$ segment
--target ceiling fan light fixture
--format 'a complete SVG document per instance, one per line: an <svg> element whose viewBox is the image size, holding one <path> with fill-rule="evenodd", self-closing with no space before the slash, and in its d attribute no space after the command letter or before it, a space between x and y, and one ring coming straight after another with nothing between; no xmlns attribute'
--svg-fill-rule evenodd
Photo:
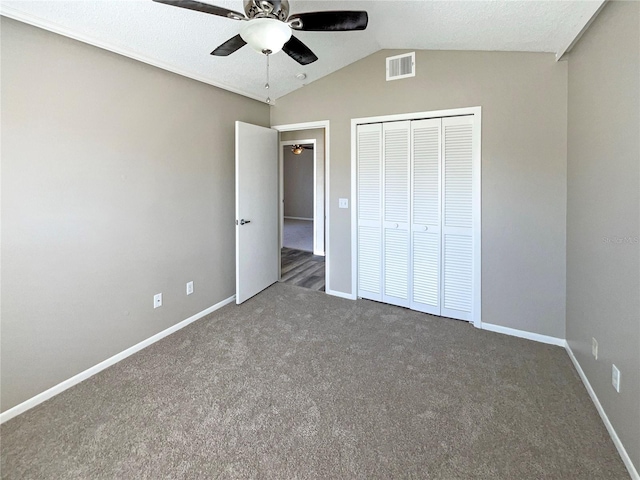
<svg viewBox="0 0 640 480"><path fill-rule="evenodd" d="M292 148L292 153L295 155L300 155L303 151L304 150L302 146L300 145L293 145Z"/></svg>
<svg viewBox="0 0 640 480"><path fill-rule="evenodd" d="M261 53L268 51L272 54L279 52L283 46L291 37L292 33L291 29L287 24L272 18L255 18L244 24L241 30L240 35L245 42L255 50Z"/></svg>

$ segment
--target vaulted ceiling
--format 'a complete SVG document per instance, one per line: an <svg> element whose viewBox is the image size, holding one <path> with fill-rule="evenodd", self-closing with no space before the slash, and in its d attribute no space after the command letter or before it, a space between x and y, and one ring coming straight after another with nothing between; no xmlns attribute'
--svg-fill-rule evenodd
<svg viewBox="0 0 640 480"><path fill-rule="evenodd" d="M400 49L409 51L418 49L546 52L562 56L601 8L605 0L475 0L471 1L449 0L380 0L364 1L290 0L291 13L324 10L367 10L370 17L367 30L352 32L294 32L320 59L304 68L282 52L271 57L271 98L275 99L382 49ZM246 46L228 57L215 57L209 53L221 43L239 33L241 22L234 20L144 0L27 1L23 0L4 0L1 5L2 14L142 61L249 97L265 100L266 58ZM243 13L243 0L201 0ZM295 78L298 73L306 73L306 80Z"/></svg>

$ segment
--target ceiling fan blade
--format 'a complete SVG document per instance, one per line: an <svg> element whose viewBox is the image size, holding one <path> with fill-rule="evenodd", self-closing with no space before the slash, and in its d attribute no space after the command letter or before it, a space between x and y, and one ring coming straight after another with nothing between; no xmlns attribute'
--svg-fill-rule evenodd
<svg viewBox="0 0 640 480"><path fill-rule="evenodd" d="M223 8L193 0L152 0L155 2L183 8L206 13L223 17L239 20L247 20L244 14Z"/></svg>
<svg viewBox="0 0 640 480"><path fill-rule="evenodd" d="M296 14L289 16L288 22L293 29L304 31L342 31L365 30L368 24L368 15L366 11L321 11Z"/></svg>
<svg viewBox="0 0 640 480"><path fill-rule="evenodd" d="M216 48L215 50L211 52L211 55L220 56L227 56L233 53L243 47L246 43L239 34L238 34L225 42Z"/></svg>
<svg viewBox="0 0 640 480"><path fill-rule="evenodd" d="M292 58L302 65L307 65L316 61L318 58L307 46L294 36L291 36L288 42L284 44L282 50Z"/></svg>

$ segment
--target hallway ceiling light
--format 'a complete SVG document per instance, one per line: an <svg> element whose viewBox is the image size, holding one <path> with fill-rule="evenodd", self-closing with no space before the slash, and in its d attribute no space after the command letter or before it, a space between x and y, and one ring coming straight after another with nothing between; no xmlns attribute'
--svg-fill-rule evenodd
<svg viewBox="0 0 640 480"><path fill-rule="evenodd" d="M307 149L311 150L314 148L311 146L307 146L298 144L294 144L291 149L292 153L296 155L300 155L303 151L303 150Z"/></svg>

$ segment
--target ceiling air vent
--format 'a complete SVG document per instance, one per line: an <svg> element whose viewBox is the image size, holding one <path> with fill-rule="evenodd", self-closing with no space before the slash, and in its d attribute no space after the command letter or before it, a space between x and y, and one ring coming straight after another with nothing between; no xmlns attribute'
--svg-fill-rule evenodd
<svg viewBox="0 0 640 480"><path fill-rule="evenodd" d="M386 58L386 80L388 81L411 77L415 77L415 52L394 56Z"/></svg>

